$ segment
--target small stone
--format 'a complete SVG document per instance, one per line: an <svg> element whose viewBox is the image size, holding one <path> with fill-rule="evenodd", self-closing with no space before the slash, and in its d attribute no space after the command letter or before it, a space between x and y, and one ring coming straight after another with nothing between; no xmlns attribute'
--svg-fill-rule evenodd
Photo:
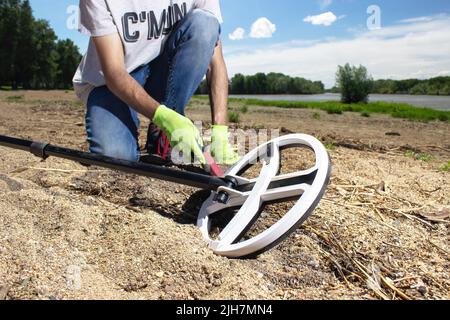
<svg viewBox="0 0 450 320"><path fill-rule="evenodd" d="M385 135L388 136L396 136L398 137L402 135L398 132L386 132Z"/></svg>
<svg viewBox="0 0 450 320"><path fill-rule="evenodd" d="M9 286L5 285L0 285L0 300L5 300L9 290Z"/></svg>
<svg viewBox="0 0 450 320"><path fill-rule="evenodd" d="M21 284L23 287L26 287L29 283L31 279L32 278L27 278L23 279L23 280Z"/></svg>
<svg viewBox="0 0 450 320"><path fill-rule="evenodd" d="M377 191L384 192L386 191L386 183L384 181L380 182L377 186Z"/></svg>
<svg viewBox="0 0 450 320"><path fill-rule="evenodd" d="M264 274L263 274L259 272L258 271L257 276L260 280L261 279L264 277Z"/></svg>
<svg viewBox="0 0 450 320"><path fill-rule="evenodd" d="M319 240L318 236L314 233L310 233L309 236L314 240L318 241Z"/></svg>
<svg viewBox="0 0 450 320"><path fill-rule="evenodd" d="M317 260L313 259L314 260L310 260L307 264L309 266L313 268L318 269L320 267L320 263Z"/></svg>
<svg viewBox="0 0 450 320"><path fill-rule="evenodd" d="M390 284L394 285L394 281L390 278L389 277L385 277L387 283L388 282Z"/></svg>
<svg viewBox="0 0 450 320"><path fill-rule="evenodd" d="M423 286L419 286L417 289L419 293L423 294L421 295L426 295L428 291L427 288L428 287Z"/></svg>
<svg viewBox="0 0 450 320"><path fill-rule="evenodd" d="M168 285L164 287L163 290L166 293L174 292L176 289L176 287L172 285Z"/></svg>
<svg viewBox="0 0 450 320"><path fill-rule="evenodd" d="M162 278L164 276L164 272L163 271L159 271L161 272L157 272L155 275L159 278Z"/></svg>
<svg viewBox="0 0 450 320"><path fill-rule="evenodd" d="M270 283L267 287L269 291L275 291L276 289L275 285L271 284Z"/></svg>
<svg viewBox="0 0 450 320"><path fill-rule="evenodd" d="M47 296L49 295L49 291L48 287L44 286L40 287L37 290L39 295L42 296Z"/></svg>

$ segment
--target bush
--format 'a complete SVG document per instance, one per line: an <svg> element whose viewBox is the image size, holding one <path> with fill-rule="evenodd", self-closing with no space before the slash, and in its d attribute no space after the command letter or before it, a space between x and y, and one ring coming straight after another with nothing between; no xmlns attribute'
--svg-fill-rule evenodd
<svg viewBox="0 0 450 320"><path fill-rule="evenodd" d="M330 142L331 143L325 143L324 145L327 150L332 151L336 149L336 145L334 143Z"/></svg>
<svg viewBox="0 0 450 320"><path fill-rule="evenodd" d="M438 120L442 121L443 122L448 121L450 120L450 116L449 118L448 114L447 114L441 113L443 114L440 114L437 116Z"/></svg>
<svg viewBox="0 0 450 320"><path fill-rule="evenodd" d="M450 160L448 163L443 165L443 166L440 167L440 170L443 172L450 172Z"/></svg>
<svg viewBox="0 0 450 320"><path fill-rule="evenodd" d="M234 111L230 111L229 114L229 121L232 123L239 123L240 121L240 115L239 113Z"/></svg>
<svg viewBox="0 0 450 320"><path fill-rule="evenodd" d="M336 75L336 81L341 93L341 99L343 103L368 103L368 98L373 86L373 81L372 77L368 75L367 69L363 66L356 67L349 64L344 65L346 66L339 66Z"/></svg>
<svg viewBox="0 0 450 320"><path fill-rule="evenodd" d="M16 95L14 96L8 96L6 99L6 100L11 102L20 101L24 100L24 96L22 95Z"/></svg>
<svg viewBox="0 0 450 320"><path fill-rule="evenodd" d="M339 115L343 114L343 110L337 106L331 105L329 105L324 108L324 110L325 108L327 113L332 115L333 114Z"/></svg>
<svg viewBox="0 0 450 320"><path fill-rule="evenodd" d="M429 162L429 161L433 160L433 156L425 153L416 153L416 152L411 150L407 150L404 154L406 157L413 158L413 159L425 162Z"/></svg>
<svg viewBox="0 0 450 320"><path fill-rule="evenodd" d="M249 110L247 105L245 105L240 108L240 112L244 114L248 113L248 109Z"/></svg>

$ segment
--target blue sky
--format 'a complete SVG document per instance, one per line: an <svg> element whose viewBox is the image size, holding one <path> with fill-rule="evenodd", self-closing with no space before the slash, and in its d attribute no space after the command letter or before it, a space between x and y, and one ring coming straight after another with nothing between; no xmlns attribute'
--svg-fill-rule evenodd
<svg viewBox="0 0 450 320"><path fill-rule="evenodd" d="M250 74L260 71L268 72L273 71L324 81L328 87L334 85L334 73L338 64L347 62L366 65L375 78L404 78L413 77L424 78L437 75L450 75L450 0L380 0L376 1L356 0L221 0L224 21L222 28L225 55L231 76L238 72ZM67 29L67 21L70 16L67 9L78 4L78 0L30 0L35 16L48 20L60 38L69 38L75 41L82 51L86 50L88 39L74 30ZM379 29L371 29L367 21L372 15L367 13L368 6L376 4L381 11Z"/></svg>

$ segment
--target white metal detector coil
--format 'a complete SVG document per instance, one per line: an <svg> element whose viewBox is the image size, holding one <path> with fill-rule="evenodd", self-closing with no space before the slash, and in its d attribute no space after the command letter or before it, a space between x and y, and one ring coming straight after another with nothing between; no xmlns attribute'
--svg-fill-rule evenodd
<svg viewBox="0 0 450 320"><path fill-rule="evenodd" d="M305 221L317 206L325 191L331 175L331 164L329 156L325 148L320 141L308 135L298 134L293 134L280 137L262 145L247 154L226 173L226 177L234 179L237 185L232 188L221 187L206 200L201 208L198 220L198 226L209 246L216 254L232 258L237 258L257 255L272 248L296 230L299 225ZM296 204L274 224L255 236L244 240L244 236L258 218L265 203L290 201L296 198ZM281 163L281 150L295 147L305 147L311 149L315 156L315 164L309 169L287 174L279 174ZM234 216L215 239L211 239L211 217L230 209L236 209ZM248 168L257 163L259 158L263 166L257 179L249 179L241 176ZM217 200L219 194L227 194L227 200L222 203Z"/></svg>

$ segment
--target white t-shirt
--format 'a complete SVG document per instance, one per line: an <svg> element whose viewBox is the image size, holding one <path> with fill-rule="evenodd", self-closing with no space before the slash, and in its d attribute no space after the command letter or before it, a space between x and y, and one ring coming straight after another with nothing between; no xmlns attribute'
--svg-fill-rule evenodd
<svg viewBox="0 0 450 320"><path fill-rule="evenodd" d="M124 47L125 57L125 66L128 72L131 72L139 67L152 61L160 55L166 38L170 35L174 25L193 9L202 9L213 14L222 24L222 19L219 0L80 0L80 31L85 34L91 36L87 52L83 58L73 79L74 88L77 95L82 101L86 102L92 89L99 86L105 85L105 80L92 38L102 36L119 33Z"/></svg>

